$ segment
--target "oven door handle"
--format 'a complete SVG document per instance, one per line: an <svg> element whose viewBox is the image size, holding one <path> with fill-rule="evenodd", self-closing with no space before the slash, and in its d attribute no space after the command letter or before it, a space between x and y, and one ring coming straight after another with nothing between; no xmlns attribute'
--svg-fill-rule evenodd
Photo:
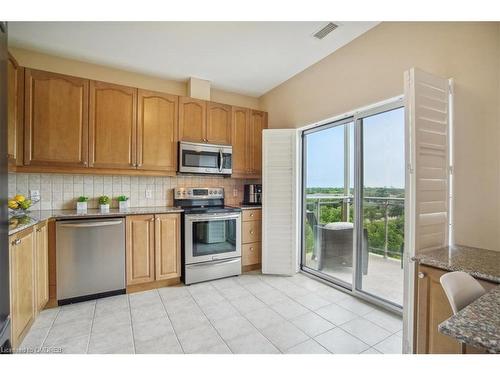
<svg viewBox="0 0 500 375"><path fill-rule="evenodd" d="M239 262L242 260L238 257L239 258L224 259L213 261L206 262L195 264L189 264L185 266L188 268L198 268L216 266L230 264L234 263Z"/></svg>
<svg viewBox="0 0 500 375"><path fill-rule="evenodd" d="M190 222L205 221L216 220L235 219L239 219L241 215L237 214L232 214L230 215L226 214L220 215L214 214L213 216L205 215L186 215L186 220Z"/></svg>

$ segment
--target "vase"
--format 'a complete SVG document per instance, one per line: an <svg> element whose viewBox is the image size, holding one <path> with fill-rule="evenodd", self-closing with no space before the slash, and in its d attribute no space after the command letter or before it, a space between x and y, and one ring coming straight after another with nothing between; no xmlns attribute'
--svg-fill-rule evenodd
<svg viewBox="0 0 500 375"><path fill-rule="evenodd" d="M85 213L87 212L88 204L87 202L77 202L77 213Z"/></svg>
<svg viewBox="0 0 500 375"><path fill-rule="evenodd" d="M103 213L109 213L109 206L110 208L109 204L101 204L100 207L100 212Z"/></svg>
<svg viewBox="0 0 500 375"><path fill-rule="evenodd" d="M128 201L120 201L118 202L119 204L119 211L127 211L129 207L129 205Z"/></svg>

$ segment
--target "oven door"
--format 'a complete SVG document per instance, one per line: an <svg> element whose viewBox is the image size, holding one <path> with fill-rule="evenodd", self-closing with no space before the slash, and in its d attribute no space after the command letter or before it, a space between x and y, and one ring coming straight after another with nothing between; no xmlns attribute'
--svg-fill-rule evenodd
<svg viewBox="0 0 500 375"><path fill-rule="evenodd" d="M179 172L188 173L219 174L230 175L232 172L232 146L199 144L187 142L180 142L179 153Z"/></svg>
<svg viewBox="0 0 500 375"><path fill-rule="evenodd" d="M208 213L206 214L185 214L185 258L186 264L192 264L230 258L241 257L241 218L240 213L220 213L212 214Z"/></svg>

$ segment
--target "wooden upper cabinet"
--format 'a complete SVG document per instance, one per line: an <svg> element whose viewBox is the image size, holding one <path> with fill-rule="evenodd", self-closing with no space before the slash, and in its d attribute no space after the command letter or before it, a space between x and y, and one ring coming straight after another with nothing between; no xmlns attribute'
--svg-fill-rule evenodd
<svg viewBox="0 0 500 375"><path fill-rule="evenodd" d="M224 144L228 145L231 144L232 120L231 106L212 102L208 102L207 107L206 139L209 143L220 144Z"/></svg>
<svg viewBox="0 0 500 375"><path fill-rule="evenodd" d="M180 214L162 214L156 215L155 224L155 250L156 280L163 280L178 277L181 275L181 250L180 227Z"/></svg>
<svg viewBox="0 0 500 375"><path fill-rule="evenodd" d="M137 165L138 169L168 171L174 173L177 167L178 117L178 97L173 95L166 94L142 90L138 90L137 158Z"/></svg>
<svg viewBox="0 0 500 375"><path fill-rule="evenodd" d="M126 273L127 285L131 285L154 281L155 275L154 259L155 255L155 224L154 215L132 215L126 217Z"/></svg>
<svg viewBox="0 0 500 375"><path fill-rule="evenodd" d="M64 167L86 167L88 162L88 98L89 80L53 73L29 69L25 69L25 104L24 165L30 165Z"/></svg>
<svg viewBox="0 0 500 375"><path fill-rule="evenodd" d="M89 147L90 157L89 166L96 168L123 169L136 169L136 130L137 89L103 82L91 81L90 86L90 96Z"/></svg>
<svg viewBox="0 0 500 375"><path fill-rule="evenodd" d="M202 100L185 97L179 97L179 140L199 143L206 142L206 113L207 103Z"/></svg>
<svg viewBox="0 0 500 375"><path fill-rule="evenodd" d="M247 144L249 127L250 114L248 108L232 107L232 142L233 152L232 156L233 160L233 175L244 175L248 173L248 163L249 157L248 153L249 147Z"/></svg>
<svg viewBox="0 0 500 375"><path fill-rule="evenodd" d="M7 116L8 120L8 152L9 166L13 166L22 164L22 147L23 132L22 125L23 127L24 83L24 69L18 65L15 59L9 54L7 63L8 77L8 92L7 96L8 106Z"/></svg>
<svg viewBox="0 0 500 375"><path fill-rule="evenodd" d="M255 110L251 110L250 113L249 140L248 144L250 145L249 155L250 159L249 164L250 173L257 176L260 176L262 172L262 130L267 127L267 114L264 112Z"/></svg>

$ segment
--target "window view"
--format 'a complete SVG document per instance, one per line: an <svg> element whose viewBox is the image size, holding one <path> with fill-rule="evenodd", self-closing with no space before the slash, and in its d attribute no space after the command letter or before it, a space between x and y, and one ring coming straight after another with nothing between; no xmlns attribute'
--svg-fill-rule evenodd
<svg viewBox="0 0 500 375"><path fill-rule="evenodd" d="M349 288L354 284L357 290L371 295L387 302L401 306L403 295L403 270L402 257L404 246L405 159L404 150L404 108L397 108L353 121L340 123L306 132L304 136L304 233L303 268ZM354 179L355 162L360 166L359 182ZM356 125L361 127L359 140L354 137ZM360 195L360 210L355 209L354 200ZM360 212L360 220L356 225L356 212Z"/></svg>

